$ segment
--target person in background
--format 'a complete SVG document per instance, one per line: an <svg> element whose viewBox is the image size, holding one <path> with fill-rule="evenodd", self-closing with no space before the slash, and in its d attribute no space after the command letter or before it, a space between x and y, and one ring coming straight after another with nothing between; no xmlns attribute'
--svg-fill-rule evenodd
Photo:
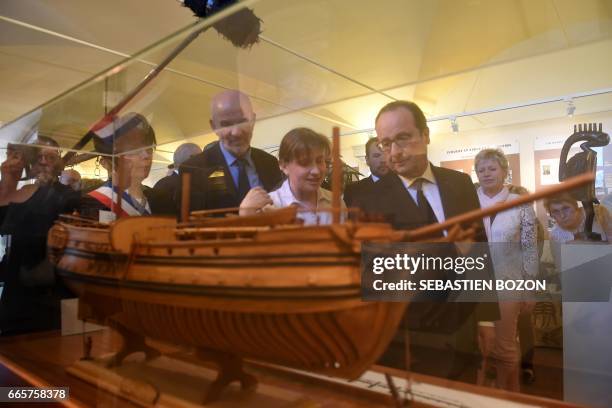
<svg viewBox="0 0 612 408"><path fill-rule="evenodd" d="M377 145L377 138L370 138L365 146L366 156L366 162L371 172L370 176L357 182L353 183L347 185L344 192L344 201L348 207L349 207L367 198L371 193L374 183L378 182L380 178L386 175L390 171L385 160L384 154Z"/></svg>
<svg viewBox="0 0 612 408"><path fill-rule="evenodd" d="M250 189L259 186L268 192L277 188L282 181L282 175L276 158L263 150L251 147L251 143L256 116L248 96L237 90L226 90L214 96L211 103L211 114L210 125L218 137L218 141L207 145L201 153L184 162L180 169L180 173L188 172L192 174L191 183L190 210L203 210L238 207Z"/></svg>
<svg viewBox="0 0 612 408"><path fill-rule="evenodd" d="M585 218L585 214L583 209L578 206L577 200L567 193L544 200L544 205L548 213L554 220L556 224L550 231L550 239L555 242L562 243L575 240L584 240ZM596 233L600 233L602 241L608 242L612 236L612 226L609 213L605 206L598 204L595 208L595 215L592 230Z"/></svg>
<svg viewBox="0 0 612 408"><path fill-rule="evenodd" d="M67 169L62 172L60 178L60 183L67 186L71 187L75 191L81 191L81 176L79 172L73 169Z"/></svg>
<svg viewBox="0 0 612 408"><path fill-rule="evenodd" d="M539 260L538 251L536 217L532 205L523 205L483 219L497 279L522 279L533 278L537 275ZM519 299L500 299L501 319L493 323L492 327L485 328L492 331L483 353L488 362L479 372L479 383L483 384L489 367L495 370L497 387L513 391L520 391L519 374L520 350L517 338L518 317L521 313L533 308L533 302L524 302ZM508 174L508 160L500 149L484 149L475 156L475 169L480 185L477 191L481 207L485 208L518 198L518 194L511 193L504 183Z"/></svg>
<svg viewBox="0 0 612 408"><path fill-rule="evenodd" d="M550 247L554 262L558 271L562 271L561 264L561 256L562 244L573 241L585 241L585 213L582 207L579 207L577 200L568 193L561 194L544 200L544 206L550 216L556 223L549 232L550 240ZM594 218L591 232L600 234L602 241L610 243L610 237L612 237L612 226L609 213L605 206L597 204L594 208Z"/></svg>
<svg viewBox="0 0 612 408"><path fill-rule="evenodd" d="M100 161L102 166L109 169L109 180L98 188L90 192L81 199L80 214L106 222L113 220L117 216L149 215L153 213L159 213L159 201L151 188L143 185L142 181L148 177L151 168L153 153L156 142L154 130L142 115L134 113L128 113L98 130L94 138L94 144L97 152L108 154L115 154L115 157L103 156ZM121 207L116 208L118 190L122 190Z"/></svg>
<svg viewBox="0 0 612 408"><path fill-rule="evenodd" d="M249 215L261 210L270 205L277 208L287 207L292 205L297 206L299 211L297 216L302 219L306 225L330 224L332 220L332 213L325 211L321 212L317 210L330 209L332 204L331 192L322 188L321 185L327 174L331 151L329 142L326 137L307 128L297 128L288 132L282 139L279 150L279 157L280 167L287 178L280 187L268 194L262 187L256 187L250 190L240 205L240 215Z"/></svg>
<svg viewBox="0 0 612 408"><path fill-rule="evenodd" d="M518 321L518 334L521 352L521 361L522 381L526 384L531 384L535 382L535 369L534 362L535 338L533 320L533 308L527 308L521 311ZM538 252L538 258L541 265L544 249L544 242L548 239L546 230L538 218L536 217ZM529 191L522 186L508 185L508 188L511 194L524 195L528 195Z"/></svg>
<svg viewBox="0 0 612 408"><path fill-rule="evenodd" d="M160 180L154 185L153 189L156 195L160 199L161 213L168 214L176 214L178 207L178 194L180 187L179 169L182 164L193 156L202 152L202 150L196 143L182 143L175 151L173 155L173 167L170 171L170 174Z"/></svg>
<svg viewBox="0 0 612 408"><path fill-rule="evenodd" d="M30 332L59 329L61 321L60 302L62 298L69 297L70 293L61 280L56 279L54 269L46 257L47 247L47 234L60 214L72 212L78 206L80 194L59 182L58 178L63 168L58 144L51 138L40 136L32 147L8 148L6 161L1 165L0 196L0 234L9 236L6 253L0 265L0 281L4 282L4 289L0 301L0 334L4 336ZM30 176L35 180L33 184L28 184L18 189L17 185L24 171L31 164Z"/></svg>

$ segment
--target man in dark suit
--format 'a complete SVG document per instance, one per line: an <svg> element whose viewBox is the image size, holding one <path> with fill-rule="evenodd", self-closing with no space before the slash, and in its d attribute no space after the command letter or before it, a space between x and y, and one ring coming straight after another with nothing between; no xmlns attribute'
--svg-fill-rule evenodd
<svg viewBox="0 0 612 408"><path fill-rule="evenodd" d="M202 152L202 150L196 143L183 143L174 151L173 158L173 165L172 172L158 181L153 188L154 195L159 198L159 213L164 214L175 214L177 210L178 194L180 187L180 181L179 170L180 166L190 158Z"/></svg>
<svg viewBox="0 0 612 408"><path fill-rule="evenodd" d="M360 205L364 211L384 215L397 229L412 229L438 222L442 222L451 217L479 208L479 201L471 179L466 174L432 165L428 160L427 149L430 139L425 116L417 104L405 101L395 101L383 107L377 116L375 126L379 145L392 171L375 184L373 195ZM410 370L450 378L474 382L479 363L478 342L487 331L479 327L479 322L486 324L499 318L499 311L495 303L469 303L413 302L402 322L403 329L409 332L411 360ZM405 369L404 348L404 333L401 329L396 342L391 345L382 359L382 363ZM477 241L487 242L483 227ZM455 247L449 244L449 251L455 251Z"/></svg>
<svg viewBox="0 0 612 408"><path fill-rule="evenodd" d="M366 156L366 163L370 169L371 175L368 177L353 183L347 185L344 192L344 200L347 206L348 207L355 206L359 207L359 202L363 200L367 200L367 196L371 193L373 185L388 173L389 169L385 160L384 154L378 146L378 142L376 138L370 138L365 146Z"/></svg>
<svg viewBox="0 0 612 408"><path fill-rule="evenodd" d="M251 188L261 187L270 193L283 181L277 158L264 151L250 146L256 117L248 96L236 90L226 90L212 98L210 125L220 139L206 146L203 152L186 161L181 167L180 172L191 172L191 182L190 211L238 207L243 198Z"/></svg>

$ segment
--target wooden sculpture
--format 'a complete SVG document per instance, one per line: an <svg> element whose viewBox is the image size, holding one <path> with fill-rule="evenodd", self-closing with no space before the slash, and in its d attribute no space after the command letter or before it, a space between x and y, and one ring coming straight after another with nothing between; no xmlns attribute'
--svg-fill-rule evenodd
<svg viewBox="0 0 612 408"><path fill-rule="evenodd" d="M602 131L602 124L597 125L593 123L587 124L574 125L574 133L565 141L561 151L559 167L559 181L563 181L569 178L580 174L589 173L595 173L597 168L597 152L591 148L607 146L610 141L610 136ZM589 184L570 192L571 197L581 202L585 213L584 238L591 241L601 241L601 235L592 232L592 230L595 213L594 204L599 204L595 190L595 183L594 181ZM576 154L568 160L568 154L573 145L579 142L583 142L580 145L582 151Z"/></svg>

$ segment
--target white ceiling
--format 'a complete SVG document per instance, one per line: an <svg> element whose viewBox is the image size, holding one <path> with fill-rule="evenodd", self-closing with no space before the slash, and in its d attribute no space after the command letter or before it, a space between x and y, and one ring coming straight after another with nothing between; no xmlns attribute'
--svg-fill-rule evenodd
<svg viewBox="0 0 612 408"><path fill-rule="evenodd" d="M179 56L161 76L128 109L146 114L152 121L159 138L161 157L187 137L202 143L213 138L208 125L210 97L223 88L238 88L252 96L260 122L256 128L254 143L262 147L275 146L287 129L303 124L329 133L332 125L340 125L343 132L372 128L374 115L382 105L396 98L417 100L431 119L458 116L461 129L476 129L565 115L563 97L602 93L574 100L580 113L612 110L612 67L612 0L387 0L383 2L344 0L262 0L246 2L264 22L261 42L249 50L237 50L211 29L204 33ZM0 121L9 122L88 79L88 83L43 106L40 127L59 135L62 144L68 148L104 113L104 106L129 91L152 67L146 63L158 63L185 35L170 38L97 79L93 76L195 21L190 12L173 0L3 0L0 4ZM527 106L496 113L501 107ZM529 106L541 101L552 101L543 105Z"/></svg>

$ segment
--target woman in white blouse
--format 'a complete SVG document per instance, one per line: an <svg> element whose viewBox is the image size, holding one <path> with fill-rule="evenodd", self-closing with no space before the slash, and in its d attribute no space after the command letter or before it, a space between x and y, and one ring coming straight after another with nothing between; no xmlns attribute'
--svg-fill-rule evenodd
<svg viewBox="0 0 612 408"><path fill-rule="evenodd" d="M318 211L331 208L331 192L322 188L321 185L327 174L331 152L330 143L326 137L308 128L297 128L288 132L282 139L279 150L279 165L287 178L279 188L268 194L262 187L255 187L248 192L240 206L240 215L248 215L271 206L278 208L286 207L292 205L297 206L299 211L297 216L303 220L306 225L331 224L332 214L328 211Z"/></svg>
<svg viewBox="0 0 612 408"><path fill-rule="evenodd" d="M534 278L538 270L537 232L535 213L531 205L523 205L497 214L493 217L487 217L483 220L490 248L496 279L519 279ZM495 322L490 332L488 347L482 351L491 367L495 367L497 387L513 391L520 391L519 380L520 350L517 338L517 326L519 314L533 307L533 303L520 301L514 292L509 295L499 292L501 319ZM484 149L475 157L475 167L480 186L477 191L481 207L486 208L507 201L515 199L519 196L510 192L504 182L508 174L508 161L502 151L497 149ZM479 379L483 383L485 368Z"/></svg>

